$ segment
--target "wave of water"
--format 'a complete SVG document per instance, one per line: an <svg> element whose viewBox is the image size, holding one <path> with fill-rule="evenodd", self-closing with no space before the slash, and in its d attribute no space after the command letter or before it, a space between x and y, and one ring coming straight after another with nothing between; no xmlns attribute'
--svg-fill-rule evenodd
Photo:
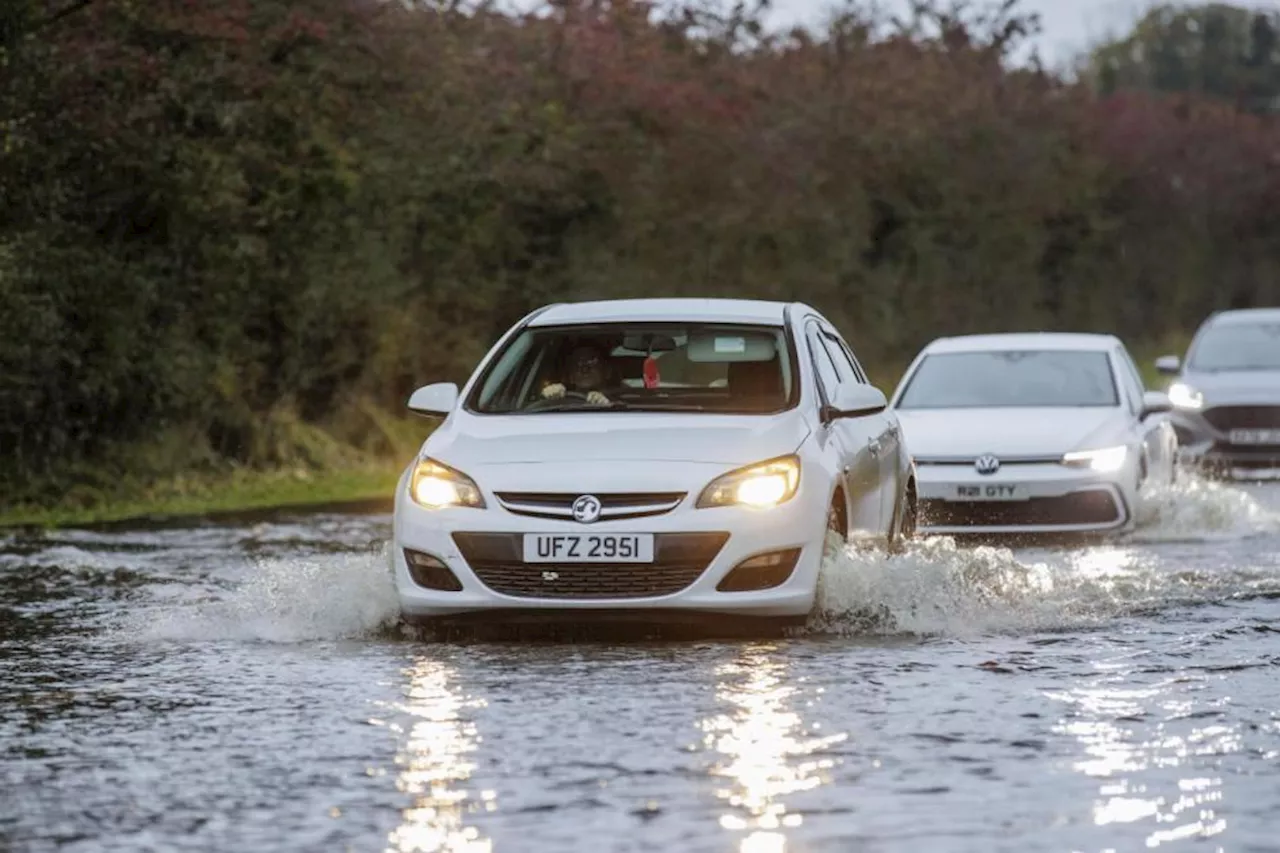
<svg viewBox="0 0 1280 853"><path fill-rule="evenodd" d="M1138 511L1137 529L1131 540L1141 542L1199 541L1280 532L1280 514L1265 506L1246 490L1236 485L1204 479L1190 474L1182 474L1176 483L1147 493Z"/></svg>
<svg viewBox="0 0 1280 853"><path fill-rule="evenodd" d="M830 541L820 580L818 607L806 630L810 633L898 633L957 636L1009 631L1026 632L1087 628L1127 615L1234 598L1280 593L1280 574L1272 567L1225 567L1190 570L1173 565L1142 544L1215 542L1280 532L1280 517L1240 487L1184 476L1178 483L1147 495L1134 533L1111 544L1041 553L1035 555L996 546L961 547L951 537L934 537L915 543L901 555L843 549Z"/></svg>
<svg viewBox="0 0 1280 853"><path fill-rule="evenodd" d="M897 555L829 547L821 574L818 603L807 633L962 635L1083 628L1129 614L1187 604L1280 591L1280 575L1269 569L1176 570L1143 544L1220 539L1280 531L1280 518L1240 488L1187 478L1158 495L1144 508L1137 534L1115 544L1032 554L993 546L963 547L948 537L924 539ZM163 600L165 593L120 629L123 636L142 640L295 642L387 635L396 629L398 605L388 566L388 545L379 553L336 554L252 560L244 581L205 591L201 600ZM67 564L68 549L56 548L43 556Z"/></svg>
<svg viewBox="0 0 1280 853"><path fill-rule="evenodd" d="M198 602L168 603L140 611L118 630L120 636L131 639L193 642L222 640L283 642L370 637L394 629L398 620L398 603L385 545L381 554L328 555L314 558L275 558L254 561L247 581Z"/></svg>

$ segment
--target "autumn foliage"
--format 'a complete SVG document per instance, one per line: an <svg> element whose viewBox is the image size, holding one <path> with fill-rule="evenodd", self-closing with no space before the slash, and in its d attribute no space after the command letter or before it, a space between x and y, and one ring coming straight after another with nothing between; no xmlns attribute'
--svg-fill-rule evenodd
<svg viewBox="0 0 1280 853"><path fill-rule="evenodd" d="M882 378L934 336L986 330L1097 329L1144 340L1189 327L1217 306L1274 303L1280 289L1280 131L1274 120L1193 96L1119 92L1106 96L1007 60L1027 22L1011 10L987 20L922 11L905 27L842 13L821 33L766 34L748 11L692 8L661 12L642 2L565 0L526 18L449 6L298 0L99 0L53 22L39 1L7 20L0 93L0 478L23 488L125 447L177 434L187 455L164 464L277 464L293 453L264 427L286 417L324 426L345 441L377 451L375 412L398 409L416 384L464 376L501 330L532 307L559 299L653 295L717 295L807 300L832 317Z"/></svg>

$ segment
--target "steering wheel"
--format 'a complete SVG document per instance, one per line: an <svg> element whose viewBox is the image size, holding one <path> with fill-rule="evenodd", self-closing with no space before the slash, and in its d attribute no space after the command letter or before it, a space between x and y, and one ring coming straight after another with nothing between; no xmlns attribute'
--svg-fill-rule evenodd
<svg viewBox="0 0 1280 853"><path fill-rule="evenodd" d="M527 405L524 410L534 412L571 402L576 403L576 408L582 408L590 405L587 401L587 394L567 389L563 396L538 399Z"/></svg>

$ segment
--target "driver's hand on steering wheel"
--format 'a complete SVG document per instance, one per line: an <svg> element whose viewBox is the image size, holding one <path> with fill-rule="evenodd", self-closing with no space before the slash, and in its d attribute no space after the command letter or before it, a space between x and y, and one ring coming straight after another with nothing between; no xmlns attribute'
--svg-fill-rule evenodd
<svg viewBox="0 0 1280 853"><path fill-rule="evenodd" d="M586 398L587 404L598 406L607 406L611 404L611 402L602 392L593 390L587 394Z"/></svg>
<svg viewBox="0 0 1280 853"><path fill-rule="evenodd" d="M558 383L553 383L544 387L541 392L542 399L554 399L564 397L566 392L566 388L564 384Z"/></svg>

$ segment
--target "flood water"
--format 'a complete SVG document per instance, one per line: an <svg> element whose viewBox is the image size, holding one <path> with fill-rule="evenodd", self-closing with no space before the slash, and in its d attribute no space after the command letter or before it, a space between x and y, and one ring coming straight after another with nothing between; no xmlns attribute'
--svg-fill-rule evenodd
<svg viewBox="0 0 1280 853"><path fill-rule="evenodd" d="M1280 836L1280 486L1221 487L1188 481L1166 496L1135 537L1105 546L1017 551L927 541L903 556L839 555L825 569L822 616L798 637L759 640L422 642L400 634L385 556L389 517L319 515L147 529L0 536L0 851L407 851L947 851L1277 850Z"/></svg>

